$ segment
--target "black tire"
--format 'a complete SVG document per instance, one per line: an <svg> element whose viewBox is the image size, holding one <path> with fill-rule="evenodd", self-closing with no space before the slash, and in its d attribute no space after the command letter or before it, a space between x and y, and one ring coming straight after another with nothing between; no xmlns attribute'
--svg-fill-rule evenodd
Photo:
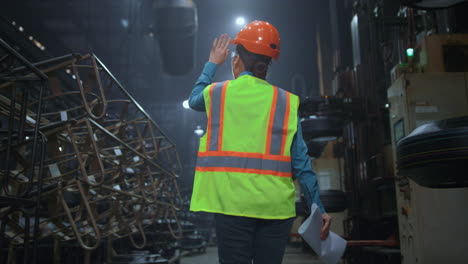
<svg viewBox="0 0 468 264"><path fill-rule="evenodd" d="M432 188L451 188L468 187L468 117L449 119L435 122L420 127L415 130L408 136L399 141L397 145L397 164L398 174L402 176L406 176L422 186Z"/></svg>
<svg viewBox="0 0 468 264"><path fill-rule="evenodd" d="M348 197L346 193L340 190L323 190L321 191L320 192L320 199L325 209L325 211L330 213L341 212L348 208Z"/></svg>
<svg viewBox="0 0 468 264"><path fill-rule="evenodd" d="M337 137L342 135L343 131L344 124L344 120L340 118L329 116L319 116L317 117L303 120L301 123L303 134L304 139L308 140L321 137Z"/></svg>

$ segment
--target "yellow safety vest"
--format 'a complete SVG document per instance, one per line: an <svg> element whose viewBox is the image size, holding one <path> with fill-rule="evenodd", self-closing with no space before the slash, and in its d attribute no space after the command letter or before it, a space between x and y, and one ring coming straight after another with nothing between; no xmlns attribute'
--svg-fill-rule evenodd
<svg viewBox="0 0 468 264"><path fill-rule="evenodd" d="M266 219L285 219L295 216L295 189L292 179L290 150L293 138L297 130L297 114L299 103L298 97L263 80L249 75L244 75L235 80L209 85L203 92L208 118L206 133L200 140L198 156L190 210Z"/></svg>

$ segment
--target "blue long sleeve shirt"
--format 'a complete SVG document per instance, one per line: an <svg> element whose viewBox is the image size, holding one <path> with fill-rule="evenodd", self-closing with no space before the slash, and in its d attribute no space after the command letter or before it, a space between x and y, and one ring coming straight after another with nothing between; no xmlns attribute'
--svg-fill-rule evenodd
<svg viewBox="0 0 468 264"><path fill-rule="evenodd" d="M307 154L308 150L303 138L300 122L299 121L297 131L293 139L291 149L292 172L294 177L298 179L302 191L310 208L313 202L317 204L322 214L325 212L324 208L320 200L319 193L319 187L316 175L312 170L310 159ZM211 62L206 63L203 71L196 83L192 91L189 101L190 108L197 111L206 111L206 109L203 94L203 90L212 83L212 80L216 72L218 65ZM250 72L244 72L240 74L240 76L247 75L254 75Z"/></svg>

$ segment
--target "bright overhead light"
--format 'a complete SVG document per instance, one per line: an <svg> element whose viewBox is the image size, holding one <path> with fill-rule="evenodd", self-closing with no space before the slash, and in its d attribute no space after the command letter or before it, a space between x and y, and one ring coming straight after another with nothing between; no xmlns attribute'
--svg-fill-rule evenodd
<svg viewBox="0 0 468 264"><path fill-rule="evenodd" d="M182 104L185 109L189 109L190 107L189 108L189 104L188 100L185 100L185 102L184 100Z"/></svg>
<svg viewBox="0 0 468 264"><path fill-rule="evenodd" d="M122 27L127 28L128 28L129 24L129 20L127 19L122 19L120 20Z"/></svg>
<svg viewBox="0 0 468 264"><path fill-rule="evenodd" d="M245 25L245 18L243 17L237 17L236 22L236 24L241 26Z"/></svg>
<svg viewBox="0 0 468 264"><path fill-rule="evenodd" d="M204 130L200 128L202 127L198 125L194 131L194 133L198 136L202 136L204 132Z"/></svg>

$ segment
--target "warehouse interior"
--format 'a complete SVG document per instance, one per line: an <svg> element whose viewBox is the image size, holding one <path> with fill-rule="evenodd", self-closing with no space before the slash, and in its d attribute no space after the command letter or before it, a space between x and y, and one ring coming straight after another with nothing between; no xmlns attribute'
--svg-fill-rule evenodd
<svg viewBox="0 0 468 264"><path fill-rule="evenodd" d="M468 15L468 1L464 0L127 0L41 0L3 1L0 13L0 263L177 263L181 264L218 263L213 214L189 211L200 136L205 134L207 119L205 114L190 109L187 100L208 58L213 39L224 33L232 37L247 23L254 20L265 20L276 26L281 35L281 57L270 66L268 81L300 97L299 116L305 142L320 188L320 199L333 220L331 230L348 241L340 263L359 264L468 263L468 210L463 209L468 201ZM296 196L296 216L282 263L290 264L324 263L298 234L298 228L310 213L297 183ZM217 70L215 82L233 79L229 61Z"/></svg>

